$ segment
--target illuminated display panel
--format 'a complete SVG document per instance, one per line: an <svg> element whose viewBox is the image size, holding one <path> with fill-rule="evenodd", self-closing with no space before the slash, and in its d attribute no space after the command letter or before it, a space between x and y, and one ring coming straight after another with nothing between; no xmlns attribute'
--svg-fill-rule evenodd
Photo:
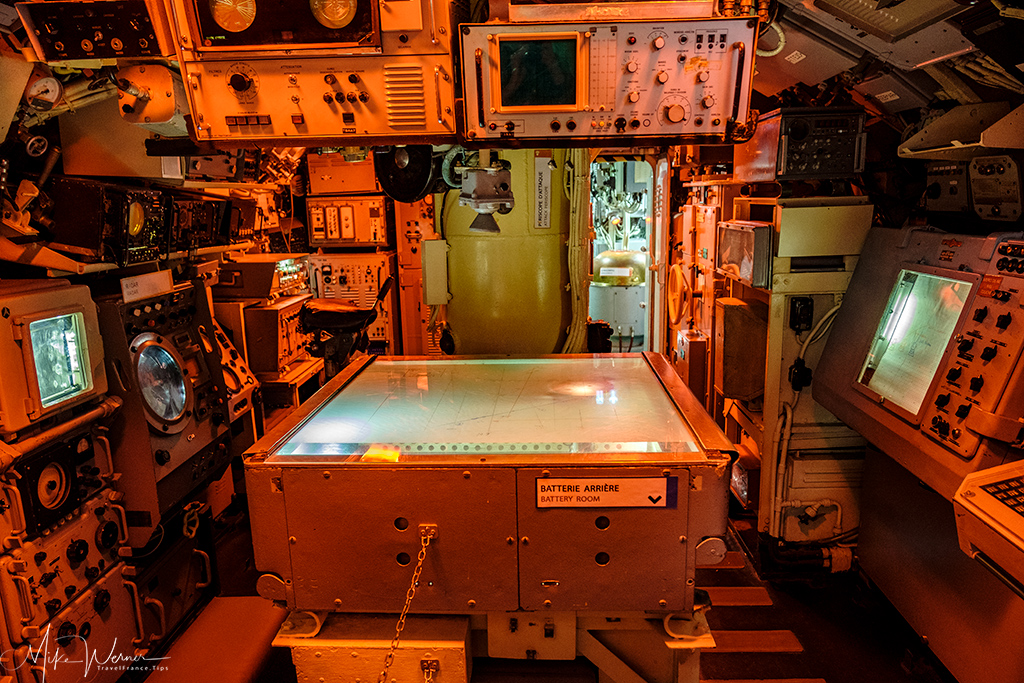
<svg viewBox="0 0 1024 683"><path fill-rule="evenodd" d="M77 312L33 321L29 325L36 379L41 407L45 409L81 395L91 390L93 385L89 365L83 313Z"/></svg>
<svg viewBox="0 0 1024 683"><path fill-rule="evenodd" d="M858 383L887 404L895 405L915 418L919 412L962 315L972 289L971 282L940 275L904 269L900 273L890 295L886 308L872 340L869 352L858 377Z"/></svg>
<svg viewBox="0 0 1024 683"><path fill-rule="evenodd" d="M498 58L500 81L500 103L503 111L539 109L544 110L575 110L577 106L577 34L556 34L542 37L499 36Z"/></svg>
<svg viewBox="0 0 1024 683"><path fill-rule="evenodd" d="M476 461L481 454L512 459L543 453L592 454L587 459L619 458L628 453L698 453L694 434L642 357L581 359L386 360L378 358L288 437L276 453L289 459L313 456L343 456L344 461L420 462L439 457Z"/></svg>

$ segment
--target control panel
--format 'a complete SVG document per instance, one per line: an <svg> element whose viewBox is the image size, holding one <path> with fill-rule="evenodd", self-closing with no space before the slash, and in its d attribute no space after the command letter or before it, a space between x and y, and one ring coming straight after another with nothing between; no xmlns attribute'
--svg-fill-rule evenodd
<svg viewBox="0 0 1024 683"><path fill-rule="evenodd" d="M381 246L389 244L389 226L393 225L394 211L392 200L382 195L372 196L308 196L306 203L307 207L310 245L331 247L354 246Z"/></svg>
<svg viewBox="0 0 1024 683"><path fill-rule="evenodd" d="M312 296L309 294L281 298L269 304L250 306L244 309L246 342L249 366L253 372L276 375L283 374L291 363L308 357L309 335L301 331L299 318L302 306Z"/></svg>
<svg viewBox="0 0 1024 683"><path fill-rule="evenodd" d="M997 249L997 257L982 282L973 300L973 307L964 318L964 323L953 339L954 344L944 366L940 366L938 373L938 386L922 417L921 428L931 437L965 458L973 457L984 436L973 427L976 420L986 421L992 414L999 413L1024 345L1024 276L1024 242L1003 242Z"/></svg>
<svg viewBox="0 0 1024 683"><path fill-rule="evenodd" d="M724 140L733 124L747 122L757 21L743 18L705 20L686 20L465 25L461 26L465 137L469 140L615 138L680 136L709 140Z"/></svg>
<svg viewBox="0 0 1024 683"><path fill-rule="evenodd" d="M59 63L94 62L101 59L151 58L172 57L175 52L163 4L157 0L118 0L76 1L20 1L16 7L33 48L43 61Z"/></svg>
<svg viewBox="0 0 1024 683"><path fill-rule="evenodd" d="M975 212L981 219L1004 221L1018 221L1022 216L1021 175L1019 166L1010 156L977 157L971 161L969 167L971 195L972 203Z"/></svg>
<svg viewBox="0 0 1024 683"><path fill-rule="evenodd" d="M91 585L108 569L118 562L118 546L126 540L123 509L117 504L118 495L109 490L92 499L76 514L63 519L39 538L22 544L0 559L0 595L11 639L16 642L39 635L41 626Z"/></svg>
<svg viewBox="0 0 1024 683"><path fill-rule="evenodd" d="M383 254L317 254L309 256L314 296L320 298L350 300L362 309L374 306L381 285L390 276L397 278L396 257L395 253ZM393 286L390 292L379 305L377 318L367 331L371 351L381 354L397 354L400 348L401 337L399 333L397 287Z"/></svg>

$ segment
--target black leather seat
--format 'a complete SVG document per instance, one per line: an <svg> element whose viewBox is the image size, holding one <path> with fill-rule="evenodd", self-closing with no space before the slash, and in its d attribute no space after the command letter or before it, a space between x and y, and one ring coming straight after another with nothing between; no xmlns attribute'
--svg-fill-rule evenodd
<svg viewBox="0 0 1024 683"><path fill-rule="evenodd" d="M321 330L334 334L350 332L357 332L367 327L375 321L378 315L376 307L366 309L357 307L353 302L328 299L312 299L305 302L301 310L300 319L302 327L307 330Z"/></svg>

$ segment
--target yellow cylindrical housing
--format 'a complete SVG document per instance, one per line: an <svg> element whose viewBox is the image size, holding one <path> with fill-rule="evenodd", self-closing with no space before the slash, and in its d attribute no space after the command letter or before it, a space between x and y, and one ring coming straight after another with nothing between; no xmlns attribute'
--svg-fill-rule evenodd
<svg viewBox="0 0 1024 683"><path fill-rule="evenodd" d="M470 227L479 214L467 207L458 206L458 190L450 191L443 218L444 235L449 244L448 267L450 300L447 307L447 318L455 343L455 354L546 354L559 352L564 342L571 315L571 303L567 289L568 279L567 246L570 206L564 190L566 150L511 150L500 152L500 156L511 163L512 187L515 205L509 214L492 214L501 232L494 234L471 232Z"/></svg>

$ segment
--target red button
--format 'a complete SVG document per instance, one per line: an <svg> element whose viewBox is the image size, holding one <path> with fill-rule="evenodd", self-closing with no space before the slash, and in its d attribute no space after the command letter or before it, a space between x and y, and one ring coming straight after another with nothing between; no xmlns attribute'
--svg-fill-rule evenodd
<svg viewBox="0 0 1024 683"><path fill-rule="evenodd" d="M304 124L304 116L301 114L292 114L291 119L292 123L298 125Z"/></svg>

